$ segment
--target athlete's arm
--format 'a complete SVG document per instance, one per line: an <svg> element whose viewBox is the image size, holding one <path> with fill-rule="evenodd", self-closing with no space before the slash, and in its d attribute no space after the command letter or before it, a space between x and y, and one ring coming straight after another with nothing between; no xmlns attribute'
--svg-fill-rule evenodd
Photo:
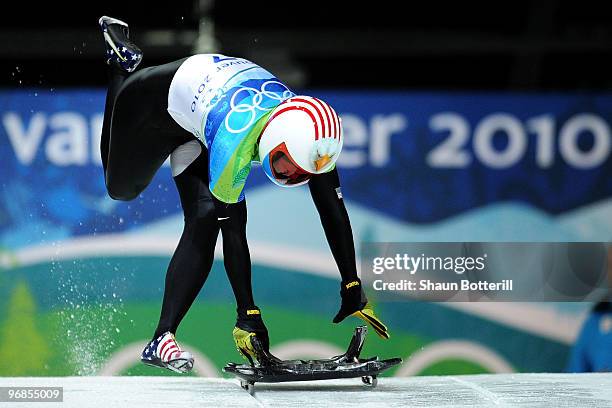
<svg viewBox="0 0 612 408"><path fill-rule="evenodd" d="M314 175L308 183L311 195L320 217L325 234L332 253L340 272L343 282L347 282L357 280L357 274L353 236L349 218L340 191L340 183L337 168L327 173Z"/></svg>
<svg viewBox="0 0 612 408"><path fill-rule="evenodd" d="M362 319L371 325L380 337L388 339L389 335L387 327L374 313L371 307L367 305L367 299L357 275L354 244L350 222L341 194L338 172L335 168L329 172L313 176L308 183L312 197L319 214L327 240L341 275L341 292L342 303L340 309L332 321L337 324L351 315Z"/></svg>

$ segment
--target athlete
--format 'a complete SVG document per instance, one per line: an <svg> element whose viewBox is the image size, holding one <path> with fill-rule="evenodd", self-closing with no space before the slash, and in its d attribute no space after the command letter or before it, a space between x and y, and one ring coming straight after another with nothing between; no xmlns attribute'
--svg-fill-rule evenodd
<svg viewBox="0 0 612 408"><path fill-rule="evenodd" d="M216 241L220 230L223 236L224 265L237 303L237 318L233 334L238 351L252 363L259 360L251 339L256 335L266 351L269 347L268 333L252 294L250 257L246 237L247 210L243 189L253 161L259 161L270 180L279 186L292 187L307 183L322 223L325 234L341 276L341 307L333 320L336 324L351 315L364 319L383 338L389 337L386 326L377 318L368 304L356 271L355 252L350 222L343 202L335 163L342 147L342 131L339 119L332 107L317 98L296 95L272 74L248 60L215 54L200 54L162 65L136 70L142 60L143 53L129 38L128 24L106 16L98 20L105 40L109 79L101 142L101 152L106 186L110 197L119 200L131 200L143 191L169 155L172 174L178 190L185 220L184 230L168 267L160 318L156 331L142 353L141 360L145 363L184 373L193 367L193 356L179 346L175 339L176 330L202 287L212 266Z"/></svg>

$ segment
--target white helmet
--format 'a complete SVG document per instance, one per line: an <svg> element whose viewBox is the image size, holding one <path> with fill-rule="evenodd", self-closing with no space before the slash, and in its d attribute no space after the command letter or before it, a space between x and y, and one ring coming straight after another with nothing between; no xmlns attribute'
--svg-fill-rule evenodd
<svg viewBox="0 0 612 408"><path fill-rule="evenodd" d="M325 173L332 169L338 157L342 147L342 129L339 117L330 105L316 98L305 96L293 96L274 108L262 130L259 142L259 157L266 175L277 185L287 187L305 184L313 174Z"/></svg>

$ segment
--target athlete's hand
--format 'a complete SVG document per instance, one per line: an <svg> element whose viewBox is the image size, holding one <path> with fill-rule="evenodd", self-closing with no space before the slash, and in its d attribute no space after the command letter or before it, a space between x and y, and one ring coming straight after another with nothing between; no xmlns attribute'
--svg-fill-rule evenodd
<svg viewBox="0 0 612 408"><path fill-rule="evenodd" d="M332 321L335 323L339 323L349 316L354 316L363 320L371 326L381 338L386 339L390 337L387 326L377 317L368 302L365 294L362 288L361 282L358 278L352 281L345 281L341 283L341 290L340 292L342 301L340 309Z"/></svg>
<svg viewBox="0 0 612 408"><path fill-rule="evenodd" d="M370 325L381 338L385 339L389 339L390 335L387 327L375 314L372 308L367 304L363 308L352 313L344 311L342 308L335 317L333 321L334 323L338 323L344 320L346 317L351 316L357 317L363 320Z"/></svg>
<svg viewBox="0 0 612 408"><path fill-rule="evenodd" d="M253 332L248 332L237 327L233 328L233 336L237 350L247 359L252 362L252 359L256 359L257 355L252 343L252 339L256 334Z"/></svg>

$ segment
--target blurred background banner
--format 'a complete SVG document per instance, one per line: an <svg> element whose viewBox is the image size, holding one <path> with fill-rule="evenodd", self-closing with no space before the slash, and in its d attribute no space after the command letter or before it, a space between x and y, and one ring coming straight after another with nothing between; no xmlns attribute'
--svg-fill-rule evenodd
<svg viewBox="0 0 612 408"><path fill-rule="evenodd" d="M441 222L453 225L458 219L470 222L483 217L472 217L472 209L496 218L495 228L477 222L460 238L467 240L606 240L610 238L609 218L592 216L596 212L606 215L606 200L612 193L610 150L612 143L609 119L612 112L612 94L506 94L458 93L314 92L316 96L329 100L341 112L345 137L343 152L339 162L342 173L343 190L348 200L400 222L422 226L431 240L444 240L444 235L436 236L425 226ZM127 204L112 201L107 197L101 170L99 143L104 95L102 90L50 91L34 90L4 91L0 102L2 153L0 181L3 185L2 218L0 243L7 249L76 236L123 231L160 219L179 210L168 170L163 171L139 199ZM268 186L259 170L248 179L250 191ZM395 239L388 230L379 240L388 241ZM576 220L589 213L589 220ZM540 228L549 222L552 228Z"/></svg>
<svg viewBox="0 0 612 408"><path fill-rule="evenodd" d="M162 168L148 188L133 202L112 201L106 194L98 151L105 93L103 89L54 90L34 89L0 90L0 312L0 375L166 374L138 365L139 353L156 326L162 295L165 270L182 230L182 212L168 166ZM339 163L343 191L357 242L494 241L608 241L612 235L611 133L612 95L598 93L404 92L328 90L302 92L326 99L341 115L346 138ZM391 328L394 337L386 344L371 336L367 352L384 356L399 355L407 361L394 375L562 370L588 304L529 303L525 304L440 304L414 303L381 303L377 307ZM249 225L255 296L267 319L275 352L282 357L328 356L343 349L356 322L335 326L330 321L338 306L338 276L307 188L279 189L268 182L256 166L248 180ZM219 375L225 362L238 359L230 338L235 316L233 298L219 254L208 282L179 330L178 339L198 353L195 375Z"/></svg>
<svg viewBox="0 0 612 408"><path fill-rule="evenodd" d="M0 34L0 376L37 375L174 375L139 364L140 352L155 330L159 316L166 268L183 229L183 216L169 166L162 167L146 190L132 202L113 201L106 194L100 161L99 141L107 80L103 40L96 21L105 14L128 22L131 38L144 50L143 66L159 65L196 53L215 52L249 59L271 71L294 91L326 99L342 116L345 141L339 163L342 187L359 253L364 242L610 242L612 235L612 66L612 13L606 3L557 0L498 2L411 2L409 9L396 0L362 4L311 0L303 13L281 1L270 0L247 10L229 1L192 0L155 4L143 1L105 0L71 8L52 2L14 2L4 11ZM392 375L561 371L592 303L478 303L380 302L375 307L390 328L393 337L385 343L371 334L363 354L405 358ZM273 352L281 357L326 357L343 352L357 319L335 326L330 322L339 307L338 274L307 188L281 189L269 183L260 168L254 167L247 182L248 227L255 296L269 327ZM219 249L209 280L177 332L178 342L196 355L195 375L220 376L223 364L239 359L230 335L235 321L235 306Z"/></svg>

